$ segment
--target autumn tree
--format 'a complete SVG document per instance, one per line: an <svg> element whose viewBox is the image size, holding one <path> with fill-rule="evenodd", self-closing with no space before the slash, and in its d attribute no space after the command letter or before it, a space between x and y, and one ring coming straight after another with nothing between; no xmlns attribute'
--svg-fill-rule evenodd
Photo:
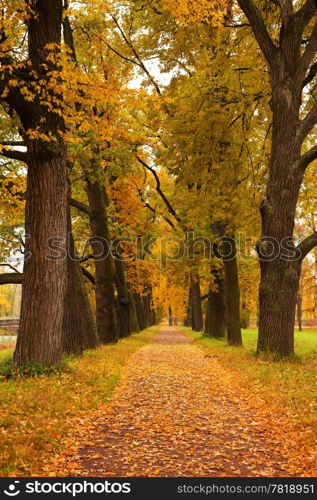
<svg viewBox="0 0 317 500"><path fill-rule="evenodd" d="M310 147L309 136L317 122L317 106L310 92L314 83L316 68L314 63L317 47L317 39L316 4L314 0L308 0L303 3L290 0L279 0L270 2L270 26L264 21L268 6L257 7L253 0L238 0L239 5L246 16L269 68L272 94L271 105L273 118L272 133L272 144L266 195L261 204L262 228L262 236L257 245L261 266L259 334L258 350L276 352L282 355L292 355L294 351L294 325L296 300L302 261L317 243L317 233L308 236L295 247L294 238L294 222L299 193L305 171L317 155L317 146Z"/></svg>
<svg viewBox="0 0 317 500"><path fill-rule="evenodd" d="M56 60L61 42L63 5L62 1L29 1L24 3L24 13L17 15L17 5L7 4L2 11L2 41L1 54L2 80L1 85L3 102L7 104L12 114L16 114L20 121L20 132L27 147L28 176L26 198L26 230L27 236L23 284L21 321L15 357L15 362L19 364L32 361L49 364L60 361L62 349L63 327L67 281L66 259L47 258L47 243L54 240L66 255L67 215L67 174L66 149L62 134L65 129L64 121L60 111L61 92L55 90L51 77L58 72ZM27 59L20 52L20 59L15 55L16 29L19 24L26 23L28 36ZM38 95L34 98L32 90L44 84L49 90L45 98ZM13 8L15 18L12 23L18 23L12 28L10 16Z"/></svg>

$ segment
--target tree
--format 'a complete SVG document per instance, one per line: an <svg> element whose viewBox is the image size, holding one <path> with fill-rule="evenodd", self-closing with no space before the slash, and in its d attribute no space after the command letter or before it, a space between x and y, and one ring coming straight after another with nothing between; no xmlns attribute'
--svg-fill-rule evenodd
<svg viewBox="0 0 317 500"><path fill-rule="evenodd" d="M67 177L66 148L62 135L65 129L65 125L60 109L61 96L59 90L54 89L51 77L58 69L56 62L61 42L61 33L63 9L62 0L35 1L31 0L24 4L27 14L21 14L27 24L28 36L28 60L21 54L21 61L14 58L14 51L7 51L8 38L5 29L2 33L2 42L1 63L4 76L1 83L2 99L19 118L21 125L20 132L27 147L28 176L26 198L26 232L29 236L26 241L26 255L32 256L25 259L23 275L22 302L21 320L15 356L15 363L22 364L33 361L48 364L60 362L62 350L64 309L67 284L66 261L67 209ZM56 258L56 251L51 258L47 258L47 244L54 240L59 246L59 250L64 253L64 258ZM31 89L45 86L48 92L42 100L39 94L34 98ZM11 21L4 16L10 15L10 5L3 8L4 27ZM47 94L55 104L48 104ZM11 48L15 42L11 39Z"/></svg>
<svg viewBox="0 0 317 500"><path fill-rule="evenodd" d="M309 90L313 84L317 71L314 63L317 47L317 37L316 4L314 0L307 0L298 9L292 0L278 0L271 3L274 32L268 28L265 22L265 6L260 11L252 0L237 0L249 21L256 39L269 68L272 95L271 104L273 118L271 155L266 193L260 207L262 222L262 235L257 245L261 267L261 276L259 298L259 329L258 350L275 352L284 356L292 355L294 351L294 331L295 311L302 260L317 245L317 233L312 234L295 246L294 239L294 225L297 203L304 174L308 166L317 156L317 146L309 149L309 136L317 122L317 105L309 94Z"/></svg>

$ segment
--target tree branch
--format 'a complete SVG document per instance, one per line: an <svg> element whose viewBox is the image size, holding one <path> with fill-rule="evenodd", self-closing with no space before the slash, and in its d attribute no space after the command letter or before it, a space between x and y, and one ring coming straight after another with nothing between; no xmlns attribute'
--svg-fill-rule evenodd
<svg viewBox="0 0 317 500"><path fill-rule="evenodd" d="M27 152L20 151L3 148L2 148L0 152L0 155L10 159L27 163Z"/></svg>
<svg viewBox="0 0 317 500"><path fill-rule="evenodd" d="M316 125L317 121L317 102L313 107L308 113L305 118L301 120L298 130L298 135L301 142L302 143L313 128Z"/></svg>
<svg viewBox="0 0 317 500"><path fill-rule="evenodd" d="M23 273L15 272L13 273L6 273L0 274L0 285L13 284L22 284Z"/></svg>
<svg viewBox="0 0 317 500"><path fill-rule="evenodd" d="M88 215L90 214L90 210L88 206L83 203L79 202L79 201L72 198L70 200L70 205L75 208L76 208L80 211L85 213Z"/></svg>
<svg viewBox="0 0 317 500"><path fill-rule="evenodd" d="M299 159L296 163L296 167L305 171L311 162L317 159L317 145L316 145L309 150L299 158Z"/></svg>
<svg viewBox="0 0 317 500"><path fill-rule="evenodd" d="M311 67L309 72L307 76L304 80L302 86L302 90L314 79L317 73L317 62L311 66Z"/></svg>
<svg viewBox="0 0 317 500"><path fill-rule="evenodd" d="M276 54L278 49L275 45L272 40L265 24L262 16L260 12L252 0L238 0L238 3L249 21L253 31L256 39L262 51L264 56L268 63L271 68L274 63Z"/></svg>
<svg viewBox="0 0 317 500"><path fill-rule="evenodd" d="M94 285L95 285L95 278L86 268L82 267L81 268L82 272L85 277Z"/></svg>
<svg viewBox="0 0 317 500"><path fill-rule="evenodd" d="M136 156L137 160L142 164L144 168L151 172L155 179L156 183L156 191L157 191L164 202L169 211L177 221L181 224L181 220L180 218L166 196L165 195L161 188L161 184L160 179L157 173L154 168L150 166L141 158L137 155Z"/></svg>
<svg viewBox="0 0 317 500"><path fill-rule="evenodd" d="M175 224L167 217L163 214L159 212L159 214L156 209L157 208L153 208L148 202L144 200L143 194L141 189L138 189L138 193L140 198L143 203L145 208L147 208L156 216L157 214L163 218L171 228L175 230L176 228Z"/></svg>
<svg viewBox="0 0 317 500"><path fill-rule="evenodd" d="M206 300L209 296L209 292L208 294L206 294L202 296L201 297L201 301L202 301Z"/></svg>
<svg viewBox="0 0 317 500"><path fill-rule="evenodd" d="M314 232L314 233L302 241L297 247L301 259L304 259L307 255L313 248L317 246L317 232Z"/></svg>
<svg viewBox="0 0 317 500"><path fill-rule="evenodd" d="M0 274L0 285L13 284L22 284L23 277L23 273L18 272L14 272L12 273L6 273ZM93 275L85 268L81 267L82 272L85 277L94 285L95 285L95 279Z"/></svg>
<svg viewBox="0 0 317 500"><path fill-rule="evenodd" d="M316 0L307 0L305 4L295 13L295 15L300 21L300 25L301 33L304 33L303 32L313 17L316 12Z"/></svg>
<svg viewBox="0 0 317 500"><path fill-rule="evenodd" d="M305 50L303 55L300 61L297 71L297 78L299 78L304 82L305 80L305 76L315 56L317 48L317 22L315 22Z"/></svg>
<svg viewBox="0 0 317 500"><path fill-rule="evenodd" d="M6 141L2 142L2 145L5 146L17 147L18 146L22 147L26 147L26 145L24 141Z"/></svg>

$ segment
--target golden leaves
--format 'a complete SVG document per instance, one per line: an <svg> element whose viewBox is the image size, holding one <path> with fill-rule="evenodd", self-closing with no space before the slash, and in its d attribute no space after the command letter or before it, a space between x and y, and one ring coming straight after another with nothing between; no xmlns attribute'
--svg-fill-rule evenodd
<svg viewBox="0 0 317 500"><path fill-rule="evenodd" d="M0 427L0 466L1 476L50 475L54 475L56 465L54 460L64 459L64 451L73 452L78 447L82 436L87 436L87 429L95 422L97 408L107 401L116 383L128 356L141 346L150 340L156 329L150 329L120 342L119 344L102 347L92 351L86 351L82 358L69 361L74 371L70 374L26 380L1 382Z"/></svg>
<svg viewBox="0 0 317 500"><path fill-rule="evenodd" d="M87 416L80 439L74 436L72 449L68 455L60 456L55 471L56 475L103 476L267 476L312 475L316 472L316 452L310 449L289 416L279 409L266 404L243 385L237 373L224 368L221 363L221 356L211 358L194 345L188 343L188 339L174 330L165 330L160 333L154 342L135 353L130 360L112 399L110 406L97 409L94 415L95 423ZM307 459L303 460L304 452Z"/></svg>
<svg viewBox="0 0 317 500"><path fill-rule="evenodd" d="M226 9L229 4L229 0L223 0L219 2L218 0L183 0L179 1L171 0L162 0L163 7L170 11L175 18L185 24L205 21L213 26L219 26L223 20Z"/></svg>

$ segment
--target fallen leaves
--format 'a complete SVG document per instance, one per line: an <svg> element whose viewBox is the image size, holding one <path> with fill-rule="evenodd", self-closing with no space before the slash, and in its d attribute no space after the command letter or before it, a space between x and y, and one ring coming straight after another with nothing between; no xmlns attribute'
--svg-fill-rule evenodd
<svg viewBox="0 0 317 500"><path fill-rule="evenodd" d="M87 351L83 357L70 361L74 372L50 377L41 377L30 379L1 382L0 391L0 476L18 476L55 475L55 460L59 463L67 447L67 453L74 454L88 435L88 430L100 414L101 405L107 401L118 381L124 365L131 354L148 342L158 329L153 328L112 345L104 346L92 351ZM71 468L76 474L80 470L75 459Z"/></svg>
<svg viewBox="0 0 317 500"><path fill-rule="evenodd" d="M203 350L191 344L181 333L169 330L161 332L155 342L136 352L131 358L109 405L102 405L80 422L69 420L70 427L75 426L76 436L68 436L69 452L55 458L42 473L53 472L62 476L290 476L312 476L316 474L316 450L310 447L312 435L300 432L297 421L250 392L236 372L224 369L217 358L206 356Z"/></svg>

